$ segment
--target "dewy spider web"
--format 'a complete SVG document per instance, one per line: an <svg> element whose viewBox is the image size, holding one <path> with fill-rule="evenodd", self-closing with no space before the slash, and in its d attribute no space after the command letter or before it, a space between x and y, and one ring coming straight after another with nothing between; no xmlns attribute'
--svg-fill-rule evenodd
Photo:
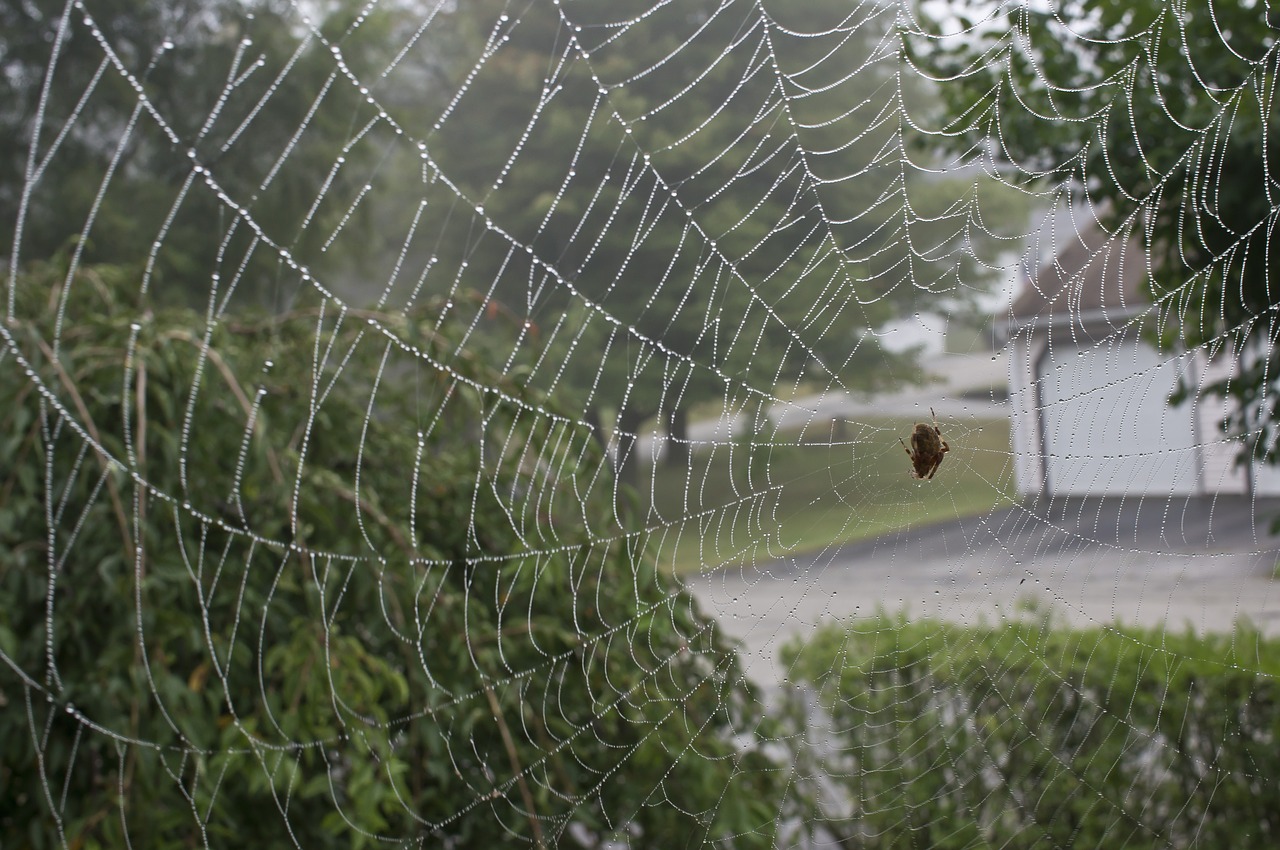
<svg viewBox="0 0 1280 850"><path fill-rule="evenodd" d="M1272 39L1265 9L1151 2L1127 12L1084 0L1060 6L684 0L558 0L282 5L186 0L139 9L75 0L64 5L5 2L0 49L7 84L3 223L12 234L0 335L0 725L0 833L6 846L1090 846L1271 846L1279 829L1273 565L1275 314L1270 296ZM950 449L933 481L914 481L899 442L934 407ZM894 342L929 316L947 322L947 355Z"/></svg>

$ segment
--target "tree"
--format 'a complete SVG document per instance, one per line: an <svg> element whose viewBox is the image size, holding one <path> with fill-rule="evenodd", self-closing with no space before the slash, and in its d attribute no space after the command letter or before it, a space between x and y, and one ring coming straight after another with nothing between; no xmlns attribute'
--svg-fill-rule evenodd
<svg viewBox="0 0 1280 850"><path fill-rule="evenodd" d="M74 242L80 262L130 266L147 276L155 293L182 303L207 301L211 276L218 275L247 302L287 305L297 278L262 236L289 252L296 263L335 274L376 255L382 246L370 237L364 212L355 202L392 131L352 83L335 72L331 45L342 49L345 62L357 73L365 73L389 52L388 34L403 22L404 10L361 11L364 4L343 1L327 5L309 28L300 21L295 7L266 0L179 0L161 5L120 2L93 3L82 13L59 3L0 0L0 71L12 92L0 109L0 228L14 240L0 255L43 261ZM333 249L324 243L344 220L348 236ZM241 218L240 209L263 231L259 234Z"/></svg>
<svg viewBox="0 0 1280 850"><path fill-rule="evenodd" d="M628 457L630 439L649 416L678 431L690 405L713 397L750 414L768 406L778 381L807 379L827 386L868 389L913 378L913 358L886 353L869 331L921 305L962 303L983 285L982 275L960 246L982 255L985 237L939 197L969 192L973 177L955 183L919 175L904 159L912 130L902 121L893 18L881 7L851 15L845 2L755 5L579 1L525 6L517 18L497 3L466 3L451 17L455 98L425 138L437 161L503 234L473 224L465 245L468 277L538 321L561 344L554 368L531 379L566 381L588 408L609 410L621 439L617 455ZM504 239L526 246L546 265L531 264Z"/></svg>
<svg viewBox="0 0 1280 850"><path fill-rule="evenodd" d="M126 846L126 834L150 847L380 846L380 840L487 848L511 843L603 846L619 835L633 846L666 847L692 840L770 847L785 777L743 731L763 729L758 705L731 653L685 591L669 586L614 516L602 453L557 403L489 365L493 352L458 345L467 328L433 300L409 315L340 311L317 300L276 315L243 313L212 325L202 313L143 304L131 273L114 267L83 267L69 280L64 259L31 266L19 279L16 320L5 325L0 361L0 637L0 738L0 832L27 846ZM68 303L58 354L49 298Z"/></svg>
<svg viewBox="0 0 1280 850"><path fill-rule="evenodd" d="M1107 0L1067 0L1046 8L1024 5L1006 11L955 4L923 20L923 38L912 40L912 58L939 79L949 118L944 137L951 148L1001 160L1011 181L1063 181L1077 188L1102 215L1106 227L1141 239L1151 258L1150 292L1159 308L1163 343L1182 337L1187 347L1235 343L1238 373L1209 387L1209 392L1237 400L1228 430L1245 437L1246 451L1274 462L1280 397L1275 391L1280 355L1274 340L1277 202L1276 124L1272 103L1276 74L1275 31L1264 3L1175 4L1158 0L1118 3Z"/></svg>

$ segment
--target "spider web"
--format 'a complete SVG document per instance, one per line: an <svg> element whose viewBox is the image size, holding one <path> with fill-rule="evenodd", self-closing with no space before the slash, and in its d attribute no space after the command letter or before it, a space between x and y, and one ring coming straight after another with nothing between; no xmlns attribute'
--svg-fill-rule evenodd
<svg viewBox="0 0 1280 850"><path fill-rule="evenodd" d="M16 846L726 846L1270 846L1277 832L1273 535L1280 481L1272 466L1274 313L1232 293L1270 278L1271 171L1244 190L1264 212L1241 223L1225 150L1241 140L1269 156L1273 40L1251 54L1213 14L1170 3L1118 22L1093 6L948 8L945 4L557 0L287 5L194 2L141 11L74 0L63 5L7 3L0 51L16 102L6 106L5 226L12 232L0 335L0 572L1 835ZM1144 73L1179 36L1189 57L1229 54L1240 70L1227 90L1191 60L1197 87L1182 105ZM931 481L914 480L902 445L918 422L936 428L950 448ZM1066 59L1111 42L1134 45L1134 59L1097 84ZM981 72L1005 83L1001 96L960 107L952 92ZM1068 127L1055 147L1021 152L1017 124ZM1178 193L1188 239L1171 246L1161 225ZM1031 44L1032 17L1058 35L1062 55ZM1210 48L1185 36L1204 13L1215 22ZM959 67L929 59L994 43ZM1127 132L1139 167L1105 146Z"/></svg>

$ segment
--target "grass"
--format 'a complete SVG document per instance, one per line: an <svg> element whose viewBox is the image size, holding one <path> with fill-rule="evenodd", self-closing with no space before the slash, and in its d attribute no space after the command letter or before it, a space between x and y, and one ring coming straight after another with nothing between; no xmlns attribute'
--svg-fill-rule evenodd
<svg viewBox="0 0 1280 850"><path fill-rule="evenodd" d="M800 442L795 435L777 434L764 444L727 443L695 454L687 465L657 468L647 482L650 525L666 529L653 538L661 563L682 574L735 565L761 563L951 519L981 514L1015 499L1008 421L968 419L939 423L951 448L933 481L919 481L910 476L910 461L897 441L911 430L901 419L867 418L844 423L844 433L820 442Z"/></svg>

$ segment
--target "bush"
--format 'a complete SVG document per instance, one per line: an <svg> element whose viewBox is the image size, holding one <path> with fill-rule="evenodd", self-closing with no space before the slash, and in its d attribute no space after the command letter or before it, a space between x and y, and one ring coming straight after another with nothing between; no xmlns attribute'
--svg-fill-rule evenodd
<svg viewBox="0 0 1280 850"><path fill-rule="evenodd" d="M618 525L606 461L589 431L491 364L481 336L469 337L480 299L425 304L411 315L366 314L321 303L281 316L206 317L186 310L149 310L125 269L82 269L64 289L65 268L44 265L18 279L16 315L0 353L0 651L0 832L5 846L119 847L370 846L386 841L470 847L602 840L619 833L640 847L744 833L767 845L780 785L755 744L734 734L758 722L735 661L687 595L661 581L637 534Z"/></svg>
<svg viewBox="0 0 1280 850"><path fill-rule="evenodd" d="M1057 627L1048 619L989 627L963 627L928 621L911 623L883 616L844 628L826 627L807 645L789 645L784 654L796 678L816 691L834 730L818 766L840 792L808 800L812 822L844 840L843 847L999 847L1274 847L1280 839L1280 711L1275 680L1280 670L1280 643L1243 626L1230 634L1206 636L1116 627L1080 630Z"/></svg>

